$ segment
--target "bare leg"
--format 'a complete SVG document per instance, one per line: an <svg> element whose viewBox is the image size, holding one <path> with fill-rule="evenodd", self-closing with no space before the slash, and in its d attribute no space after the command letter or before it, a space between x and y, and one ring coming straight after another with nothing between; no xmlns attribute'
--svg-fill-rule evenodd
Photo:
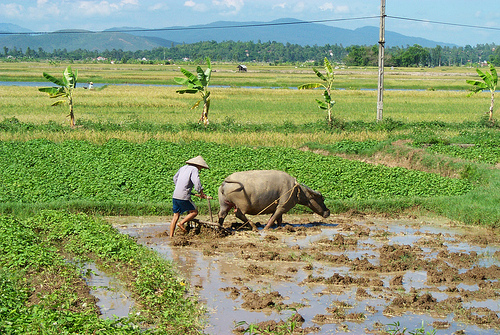
<svg viewBox="0 0 500 335"><path fill-rule="evenodd" d="M184 226L185 223L190 221L195 217L197 216L198 212L197 210L191 210L188 215L183 219L181 221L179 224L179 228L180 228L185 232L187 231L186 230ZM173 237L177 222L180 216L180 213L174 213L174 214L170 227L170 232L169 237Z"/></svg>
<svg viewBox="0 0 500 335"><path fill-rule="evenodd" d="M196 210L189 211L188 215L185 215L187 216L183 218L179 224L180 228L181 226L183 230L185 230L184 225L188 222L195 218L198 214L198 210L194 209Z"/></svg>
<svg viewBox="0 0 500 335"><path fill-rule="evenodd" d="M170 229L169 237L173 237L177 222L180 216L180 213L174 213L173 217L171 222Z"/></svg>

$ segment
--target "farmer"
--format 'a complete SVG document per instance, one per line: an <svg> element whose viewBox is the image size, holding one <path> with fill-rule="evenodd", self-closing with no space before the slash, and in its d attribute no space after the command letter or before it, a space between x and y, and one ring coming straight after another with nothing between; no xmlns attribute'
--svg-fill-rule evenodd
<svg viewBox="0 0 500 335"><path fill-rule="evenodd" d="M173 218L170 227L170 232L169 236L173 237L177 222L181 214L185 212L188 212L187 216L179 222L179 227L186 232L184 224L195 218L198 214L198 210L191 200L191 193L193 186L199 194L195 196L206 199L207 197L204 193L199 177L199 172L202 168L209 169L209 167L201 155L186 161L186 164L178 170L173 179L174 180L175 188L173 195Z"/></svg>

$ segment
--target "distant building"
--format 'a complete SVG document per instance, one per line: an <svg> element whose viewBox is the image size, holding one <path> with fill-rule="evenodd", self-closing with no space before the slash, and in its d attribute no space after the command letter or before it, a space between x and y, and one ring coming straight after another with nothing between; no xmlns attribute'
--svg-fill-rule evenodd
<svg viewBox="0 0 500 335"><path fill-rule="evenodd" d="M238 67L237 67L239 72L247 72L247 66L243 65L238 65Z"/></svg>

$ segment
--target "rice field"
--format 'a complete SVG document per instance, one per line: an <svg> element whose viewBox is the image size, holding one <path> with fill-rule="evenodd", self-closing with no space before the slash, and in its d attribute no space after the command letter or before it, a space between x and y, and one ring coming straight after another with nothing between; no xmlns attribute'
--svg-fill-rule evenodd
<svg viewBox="0 0 500 335"><path fill-rule="evenodd" d="M176 94L178 87L166 86L143 86L111 85L104 90L99 92L77 88L74 99L76 118L102 122L126 122L130 120L151 121L165 123L175 123L196 122L199 117L199 109L191 110L191 106L198 100L198 96ZM213 87L211 91L212 102L209 117L210 121L219 123L229 119L239 123L253 124L266 123L276 124L286 122L298 124L313 122L323 119L327 116L317 108L315 100L321 98L321 90L311 90L226 87L228 88ZM457 122L478 120L489 108L488 93L467 97L467 91L389 91L384 92L384 116L406 122L429 121ZM39 92L36 87L14 86L2 86L0 103L1 117L8 118L15 117L23 122L44 123L51 121L64 124L67 107L63 106L51 107L51 102L46 94ZM361 120L368 122L376 120L377 91L369 90L336 90L332 94L336 102L333 112L334 117L347 121Z"/></svg>

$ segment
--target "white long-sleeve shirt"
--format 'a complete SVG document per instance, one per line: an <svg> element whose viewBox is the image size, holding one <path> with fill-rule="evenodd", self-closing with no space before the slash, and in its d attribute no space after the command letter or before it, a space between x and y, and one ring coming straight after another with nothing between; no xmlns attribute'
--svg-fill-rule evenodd
<svg viewBox="0 0 500 335"><path fill-rule="evenodd" d="M203 189L199 177L199 171L197 167L189 164L181 167L177 172L173 178L175 186L175 189L173 194L173 198L181 200L190 200L192 188L194 187L198 194Z"/></svg>

